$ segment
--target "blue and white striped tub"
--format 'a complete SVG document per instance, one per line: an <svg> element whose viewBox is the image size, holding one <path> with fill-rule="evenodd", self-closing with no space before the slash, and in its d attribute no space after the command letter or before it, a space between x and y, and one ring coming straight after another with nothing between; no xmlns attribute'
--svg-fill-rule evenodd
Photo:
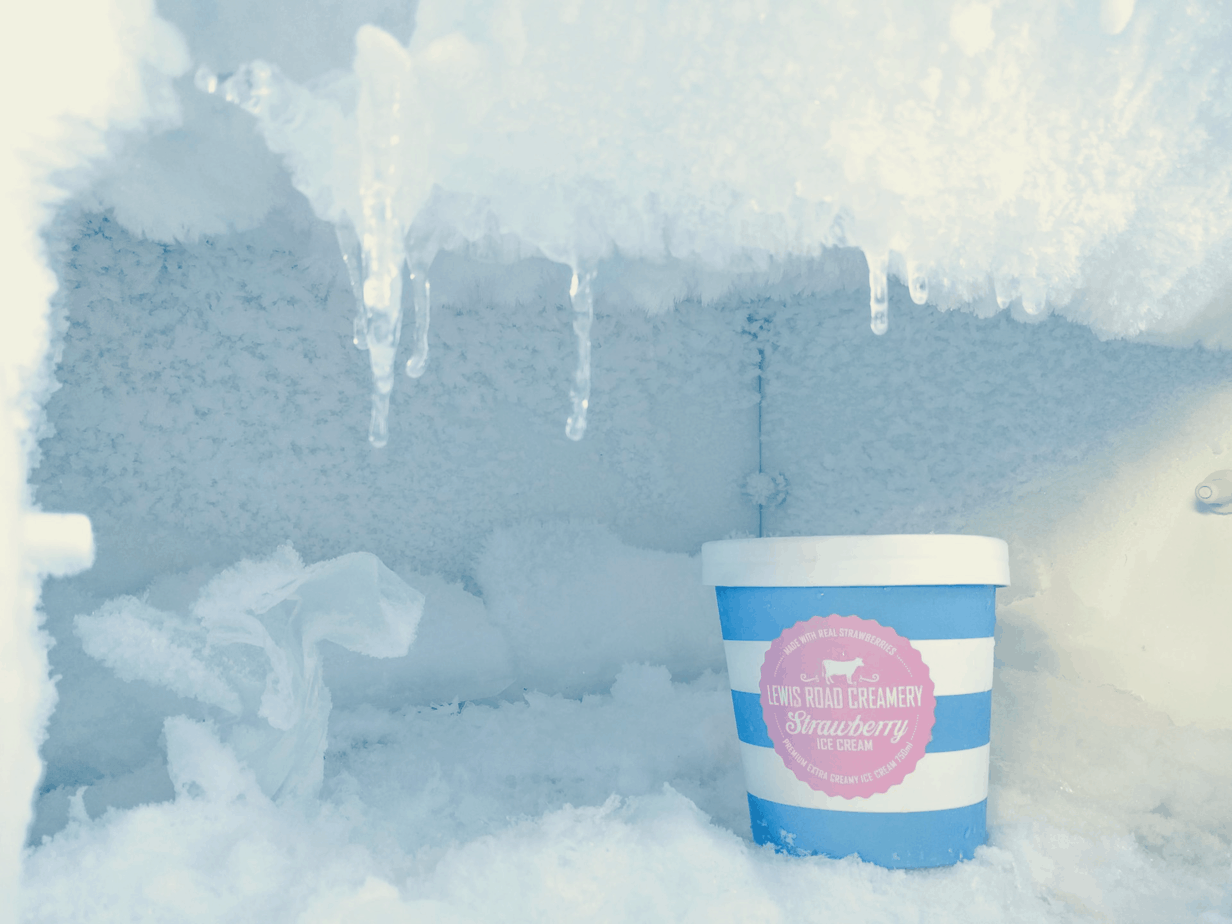
<svg viewBox="0 0 1232 924"><path fill-rule="evenodd" d="M942 866L970 857L985 840L988 784L996 586L1008 584L1008 550L1002 540L963 536L870 536L726 541L704 545L703 558L707 583L715 583L755 841L798 853L843 857L855 854L868 861L892 868ZM920 652L933 682L936 705L932 737L914 771L887 792L854 799L825 795L798 779L775 751L762 715L759 686L763 660L772 641L794 624L827 614L856 615L892 628ZM844 577L843 586L783 586L806 579ZM871 578L880 579L875 586L849 586ZM736 580L762 583L735 587Z"/></svg>

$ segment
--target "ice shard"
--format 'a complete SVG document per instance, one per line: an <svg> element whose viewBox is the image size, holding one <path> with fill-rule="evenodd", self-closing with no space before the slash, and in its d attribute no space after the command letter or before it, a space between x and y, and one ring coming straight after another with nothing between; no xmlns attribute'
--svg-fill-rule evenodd
<svg viewBox="0 0 1232 924"><path fill-rule="evenodd" d="M411 357L406 361L405 372L408 377L415 378L421 377L426 367L429 350L428 339L430 316L430 294L431 286L425 264L418 263L410 267L408 282L413 301L414 317L414 336Z"/></svg>
<svg viewBox="0 0 1232 924"><path fill-rule="evenodd" d="M566 423L566 435L571 440L580 441L586 432L591 386L591 332L594 316L592 284L595 276L593 268L574 268L570 288L570 298L573 311L573 329L577 339L577 361L571 393L571 412Z"/></svg>
<svg viewBox="0 0 1232 924"><path fill-rule="evenodd" d="M865 252L869 273L871 321L870 326L873 333L879 336L884 335L888 329L888 252Z"/></svg>

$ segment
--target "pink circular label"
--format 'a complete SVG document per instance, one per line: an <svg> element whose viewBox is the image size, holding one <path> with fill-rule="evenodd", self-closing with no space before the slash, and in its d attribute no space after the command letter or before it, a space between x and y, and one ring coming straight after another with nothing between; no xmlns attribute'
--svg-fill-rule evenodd
<svg viewBox="0 0 1232 924"><path fill-rule="evenodd" d="M762 666L760 689L763 716L776 752L794 774L813 789L835 797L856 798L886 792L914 770L931 738L935 708L934 684L918 650L891 628L857 616L816 616L786 629L770 646Z"/></svg>

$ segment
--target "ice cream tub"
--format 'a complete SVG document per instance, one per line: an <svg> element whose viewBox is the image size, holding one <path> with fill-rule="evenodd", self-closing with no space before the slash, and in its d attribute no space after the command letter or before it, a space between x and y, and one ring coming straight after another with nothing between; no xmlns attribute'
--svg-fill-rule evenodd
<svg viewBox="0 0 1232 924"><path fill-rule="evenodd" d="M1003 540L979 536L929 534L738 539L705 543L702 552L704 582L715 586L755 841L787 852L859 858L890 868L936 867L968 859L986 839L996 587L1009 585L1008 547Z"/></svg>

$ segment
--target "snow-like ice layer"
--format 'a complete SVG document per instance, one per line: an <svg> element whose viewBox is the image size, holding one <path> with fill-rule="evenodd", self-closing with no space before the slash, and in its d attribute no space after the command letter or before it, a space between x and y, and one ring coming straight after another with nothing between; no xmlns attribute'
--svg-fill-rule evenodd
<svg viewBox="0 0 1232 924"><path fill-rule="evenodd" d="M411 249L504 234L573 267L613 253L655 261L671 257L725 267L751 253L781 258L840 242L862 248L906 281L913 267L943 304L961 304L995 284L1000 296L1034 313L1086 293L1072 313L1108 333L1182 330L1228 282L1220 267L1230 236L1218 215L1228 187L1227 10L1219 4L1112 3L1074 5L1048 0L1025 4L935 3L880 5L742 3L719 15L705 2L567 4L424 0L408 43L374 26L358 30L353 68L301 84L281 76L275 53L230 77L232 96L256 114L271 149L285 156L296 185L328 221L348 216L360 231L373 295L388 291L408 229Z"/></svg>
<svg viewBox="0 0 1232 924"><path fill-rule="evenodd" d="M935 871L891 872L856 862L789 858L751 847L729 695L721 674L677 684L663 667L630 665L606 693L573 699L529 693L522 702L384 710L367 705L334 714L322 802L313 808L271 802L208 725L180 717L166 723L175 800L91 818L77 798L67 827L29 852L24 921L110 921L136 907L153 917L190 921L678 921L819 920L1225 922L1230 919L1228 766L1232 766L1232 736L1176 728L1129 695L1003 667L994 692L994 739L998 744L990 799L991 841L971 862Z"/></svg>
<svg viewBox="0 0 1232 924"><path fill-rule="evenodd" d="M680 272L758 270L841 243L866 252L872 329L885 333L887 274L908 284L915 301L987 312L1011 306L1028 319L1056 310L1107 335L1222 344L1228 336L1232 112L1227 105L1229 16L1225 5L1042 0L1011 5L978 2L890 4L741 3L718 15L707 2L562 4L500 0L424 0L411 27L378 4L345 13L317 3L297 19L298 49L270 26L284 13L227 5L206 25L186 8L172 10L198 52L198 89L246 108L318 216L334 224L357 273L358 343L368 348L374 382L371 439L383 445L402 319L403 264L417 280L414 374L423 367L427 314L419 290L437 251L478 248L503 260L541 253L587 280L612 255ZM99 182L94 196L130 227L177 238L251 224L286 195L231 114L196 99L182 130L135 150ZM588 334L581 322L571 436L584 431ZM363 12L386 24L359 27L350 68L342 66L338 37L362 21ZM671 286L624 301L656 310L673 304ZM228 27L246 36L229 44L218 38ZM304 49L329 46L313 64Z"/></svg>
<svg viewBox="0 0 1232 924"><path fill-rule="evenodd" d="M566 523L497 531L477 566L484 599L437 579L415 576L426 597L420 631L409 655L386 662L395 671L374 680L365 665L323 644L324 676L335 688L319 801L270 800L256 768L225 743L226 703L201 711L187 698L160 698L140 680L110 686L101 670L76 666L106 716L144 713L153 735L108 726L66 698L52 738L76 735L75 753L112 746L117 757L92 784L64 782L40 803L44 832L27 854L24 921L110 920L140 906L153 916L202 921L386 920L517 921L534 919L633 920L816 918L818 894L826 894L826 913L865 920L1226 922L1232 918L1232 809L1224 795L1232 780L1232 732L1180 728L1127 692L1059 676L1040 663L1039 641L1012 618L999 635L994 699L990 845L956 869L893 873L856 863L779 857L750 845L742 775L713 602L696 615L697 559L625 548L597 527ZM148 589L145 606L166 613L194 599L217 599L220 579L200 571L161 579ZM285 551L266 563L245 561L222 575L231 599L266 598ZM513 678L504 697L469 700L499 673ZM164 661L128 647L130 661L154 671ZM64 722L94 723L83 736Z"/></svg>

